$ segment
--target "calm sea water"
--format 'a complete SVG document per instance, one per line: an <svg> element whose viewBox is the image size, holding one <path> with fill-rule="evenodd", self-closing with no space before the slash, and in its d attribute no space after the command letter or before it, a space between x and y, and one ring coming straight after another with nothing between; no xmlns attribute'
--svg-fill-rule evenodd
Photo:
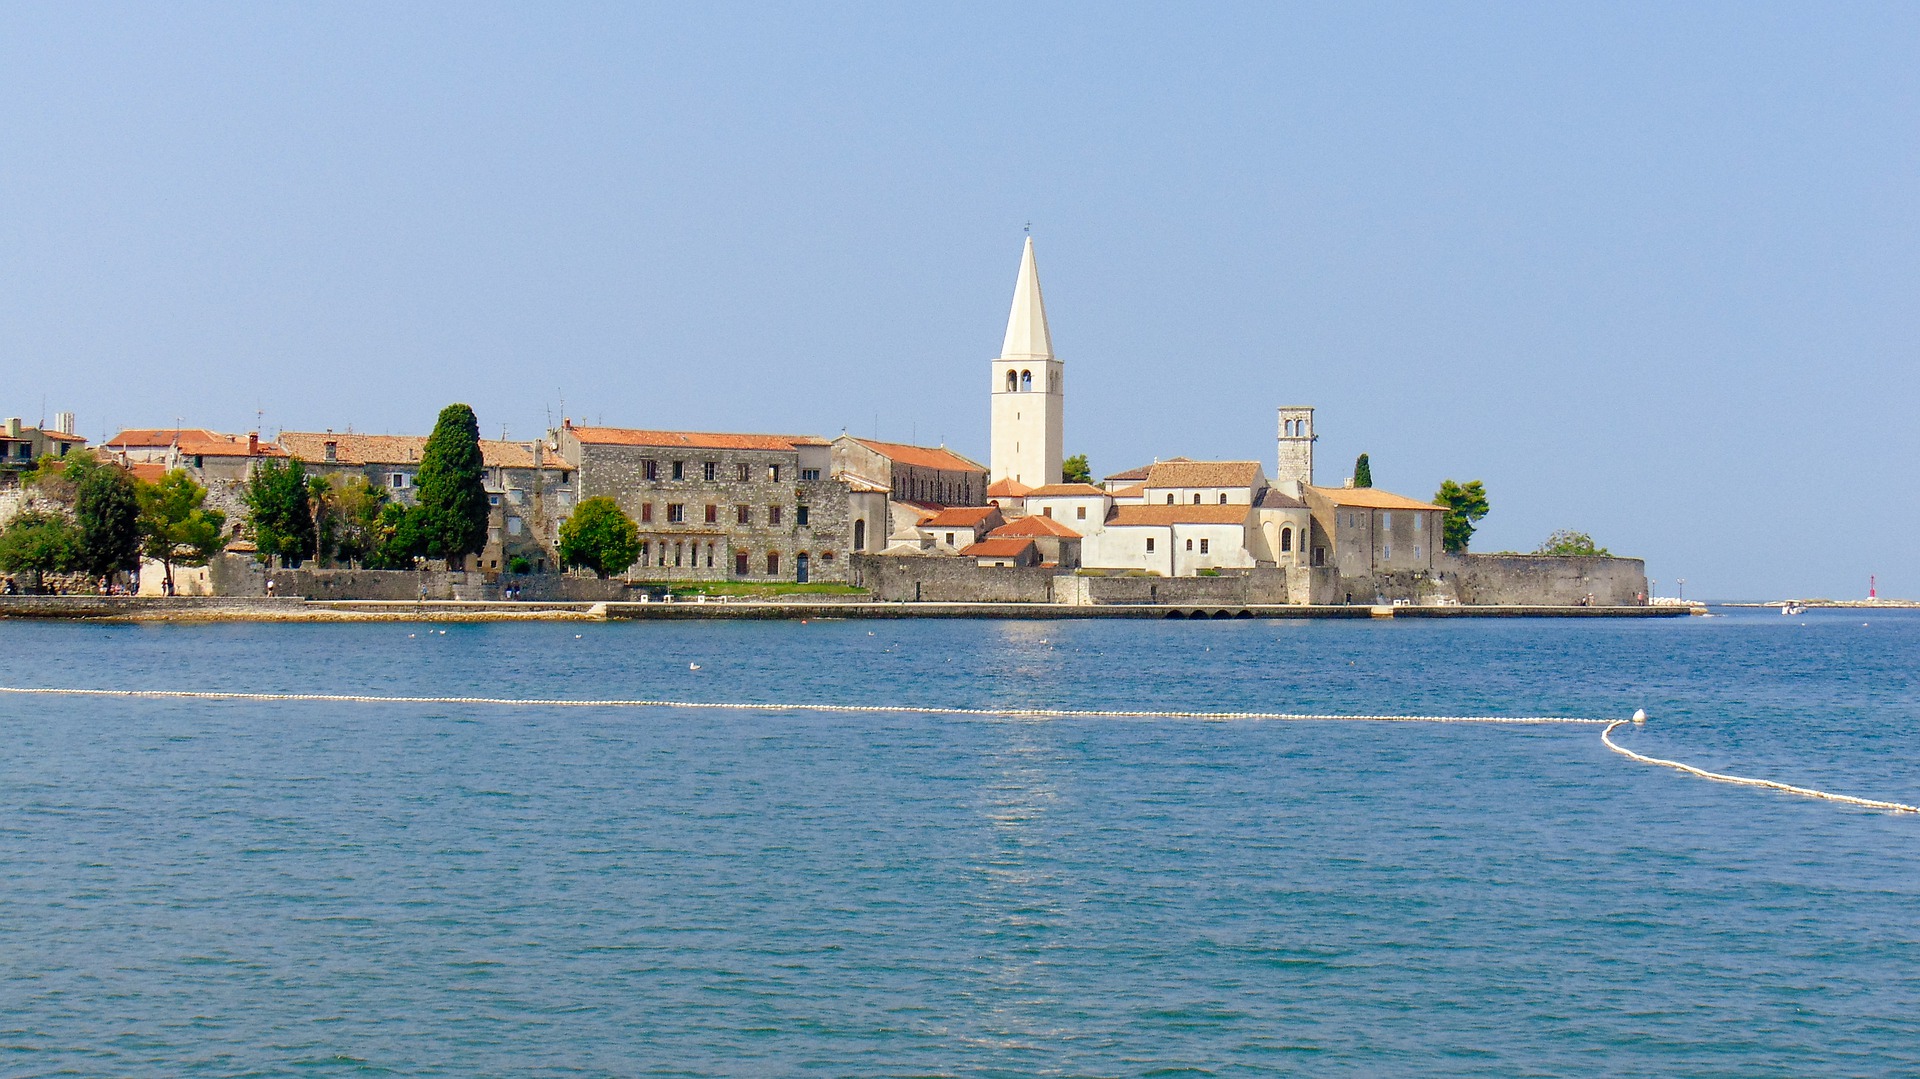
<svg viewBox="0 0 1920 1079"><path fill-rule="evenodd" d="M8 1075L1912 1075L1920 1073L1920 820L1703 782L1607 753L1593 728L1552 728L416 706L169 702L0 697L0 1073ZM0 684L797 702L1622 716L1645 706L1654 720L1622 741L1659 756L1868 796L1920 803L1920 617L1818 612L1639 622L856 622L589 625L123 626L0 623Z"/></svg>

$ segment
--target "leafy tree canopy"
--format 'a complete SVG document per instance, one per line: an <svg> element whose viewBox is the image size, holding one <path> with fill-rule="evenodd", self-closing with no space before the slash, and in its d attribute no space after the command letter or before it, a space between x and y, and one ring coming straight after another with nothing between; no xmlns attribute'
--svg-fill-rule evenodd
<svg viewBox="0 0 1920 1079"><path fill-rule="evenodd" d="M1477 522L1489 512L1490 506L1482 481L1470 481L1464 484L1450 479L1444 480L1433 502L1446 508L1443 520L1443 548L1450 553L1462 553L1467 550Z"/></svg>
<svg viewBox="0 0 1920 1079"><path fill-rule="evenodd" d="M314 524L303 465L296 459L266 458L259 463L247 485L244 498L248 509L248 518L259 558L265 562L278 557L284 563L295 563L311 556L315 545Z"/></svg>
<svg viewBox="0 0 1920 1079"><path fill-rule="evenodd" d="M42 573L68 571L78 567L83 559L79 531L74 524L59 514L30 510L16 515L0 532L0 569L10 573L24 573L32 575L30 587L40 589Z"/></svg>
<svg viewBox="0 0 1920 1079"><path fill-rule="evenodd" d="M1373 484L1369 456L1365 453L1361 453L1356 460L1353 474L1354 488L1371 488Z"/></svg>
<svg viewBox="0 0 1920 1079"><path fill-rule="evenodd" d="M320 510L317 515L317 548L329 559L354 565L370 565L369 558L382 541L381 528L382 514L389 506L385 489L373 484L364 476L335 475L329 478L319 497ZM411 565L411 554L402 555L407 565Z"/></svg>
<svg viewBox="0 0 1920 1079"><path fill-rule="evenodd" d="M601 496L583 500L561 526L559 532L559 554L565 565L588 568L601 578L627 569L639 556L639 536L637 526L612 498Z"/></svg>
<svg viewBox="0 0 1920 1079"><path fill-rule="evenodd" d="M90 463L75 470L72 465L66 470L75 484L74 514L81 541L81 568L91 575L104 576L137 568L141 539L136 483L130 473L116 465L104 463L94 465Z"/></svg>
<svg viewBox="0 0 1920 1079"><path fill-rule="evenodd" d="M464 404L452 404L442 410L422 452L421 463L416 476L419 552L429 558L443 558L456 568L464 566L466 556L482 551L488 536L489 501L484 486L484 467L479 441L479 429L473 409Z"/></svg>
<svg viewBox="0 0 1920 1079"><path fill-rule="evenodd" d="M1552 533L1533 553L1540 555L1569 556L1611 556L1609 551L1596 545L1590 534L1574 530L1562 529Z"/></svg>
<svg viewBox="0 0 1920 1079"><path fill-rule="evenodd" d="M1063 462L1063 483L1092 483L1092 475L1087 454L1079 454L1066 458Z"/></svg>
<svg viewBox="0 0 1920 1079"><path fill-rule="evenodd" d="M174 564L203 565L222 547L225 513L205 508L207 492L184 471L176 469L168 472L157 482L139 484L137 491L142 550L147 557L161 562L170 583Z"/></svg>

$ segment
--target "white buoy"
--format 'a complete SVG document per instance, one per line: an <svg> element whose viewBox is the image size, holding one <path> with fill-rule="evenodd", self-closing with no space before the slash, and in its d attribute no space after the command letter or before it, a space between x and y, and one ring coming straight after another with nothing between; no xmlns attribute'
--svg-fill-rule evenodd
<svg viewBox="0 0 1920 1079"><path fill-rule="evenodd" d="M701 669L700 665L696 663L689 663L689 669L693 671L697 671Z"/></svg>
<svg viewBox="0 0 1920 1079"><path fill-rule="evenodd" d="M1633 723L1640 725L1644 725L1648 719L1644 709L1636 709L1631 718Z"/></svg>

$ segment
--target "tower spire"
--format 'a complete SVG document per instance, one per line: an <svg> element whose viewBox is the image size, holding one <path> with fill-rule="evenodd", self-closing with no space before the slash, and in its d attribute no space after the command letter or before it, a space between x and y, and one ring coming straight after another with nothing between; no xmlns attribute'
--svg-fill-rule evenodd
<svg viewBox="0 0 1920 1079"><path fill-rule="evenodd" d="M1053 352L1031 235L1026 238L1001 356L1006 359L1053 359Z"/></svg>

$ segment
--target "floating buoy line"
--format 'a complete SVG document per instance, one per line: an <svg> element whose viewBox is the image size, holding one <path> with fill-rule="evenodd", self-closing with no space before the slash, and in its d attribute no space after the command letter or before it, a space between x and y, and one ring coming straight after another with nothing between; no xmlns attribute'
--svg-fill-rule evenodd
<svg viewBox="0 0 1920 1079"><path fill-rule="evenodd" d="M1610 750L1639 763L1673 769L1710 781L1775 790L1800 796L1892 812L1920 814L1920 806L1833 793L1774 781L1712 772L1676 761L1644 755L1617 745L1611 736L1619 726L1645 723L1645 711L1636 711L1631 720L1557 716L1381 715L1139 709L976 708L800 703L682 701L640 698L579 699L288 693L70 688L0 687L0 694L137 699L223 701L470 705L506 707L675 709L747 712L788 712L957 715L1008 718L1093 718L1233 720L1601 726L1601 741Z"/></svg>

